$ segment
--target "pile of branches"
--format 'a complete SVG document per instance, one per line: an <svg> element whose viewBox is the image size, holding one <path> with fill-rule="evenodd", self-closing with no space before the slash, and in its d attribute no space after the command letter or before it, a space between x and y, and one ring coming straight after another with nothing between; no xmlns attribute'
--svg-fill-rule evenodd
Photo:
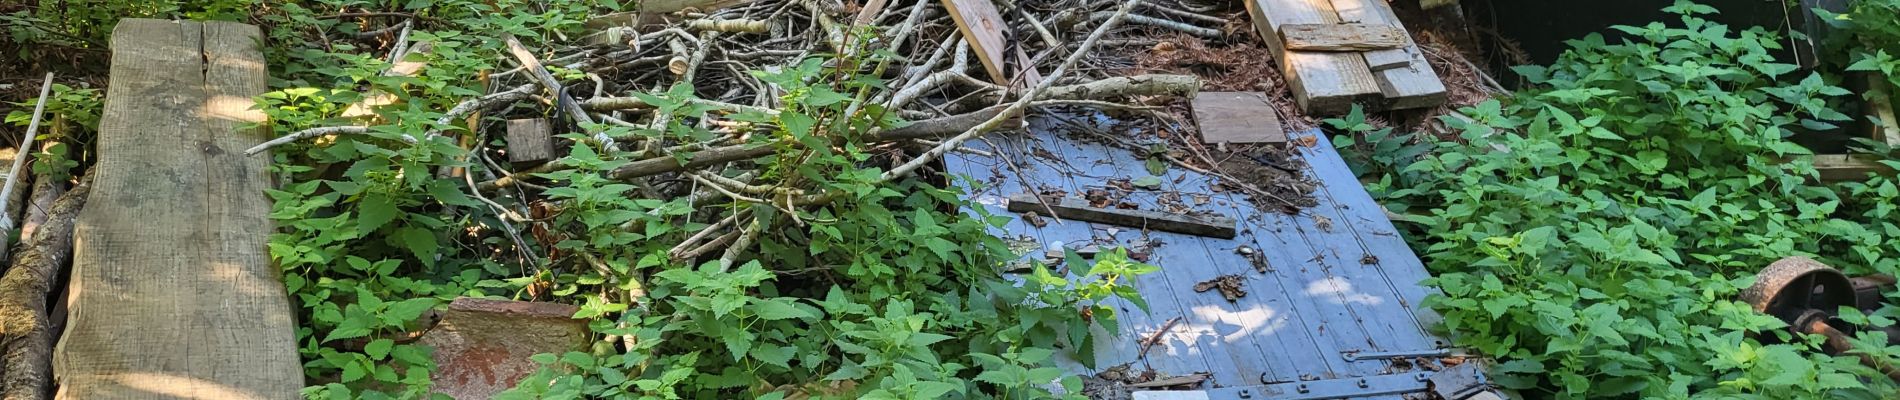
<svg viewBox="0 0 1900 400"><path fill-rule="evenodd" d="M1033 5L1003 1L995 3L1006 27L996 27L1005 47L996 69L986 68L976 47L943 4L932 0L890 5L884 0L849 5L836 0L677 0L641 3L642 11L605 15L587 22L591 33L550 49L533 49L507 37L514 68L489 76L492 93L463 102L437 121L442 126L476 112L499 110L501 114L554 115L563 131L585 133L590 144L631 152L636 158L606 174L612 180L633 183L650 198L735 199L787 210L824 205L839 195L816 187L756 182L757 158L810 150L805 143L763 138L729 115L777 115L784 90L759 78L755 71L782 71L817 58L831 68L874 52L888 56L852 69L885 82L876 90L857 93L844 117L911 121L854 132L811 132L816 136L849 136L893 150L878 160L886 182L917 173L963 143L993 131L1019 127L1023 113L1053 107L1150 109L1141 102L1192 97L1203 85L1198 78L1182 75L1109 76L1084 62L1096 48L1117 42L1114 36L1146 34L1146 29L1166 29L1206 36L1223 35L1217 27L1229 22L1181 4L1159 5L1139 0L1111 1L1066 0ZM502 150L477 148L474 157L491 167L468 180L469 190L513 223L533 222L532 193L544 188L536 176L569 167L556 161L529 168L508 168L494 161ZM723 247L725 264L753 243L761 225L753 213L735 212L701 221L712 225L674 248L675 259L693 258ZM678 122L717 133L712 140L689 141L610 133L614 127L661 130ZM691 95L679 100L711 112L682 118L659 110L643 93L668 93L682 87ZM274 146L321 136L368 133L366 126L320 127L293 133L250 149L254 155ZM506 229L522 250L530 249L517 227ZM385 29L400 33L396 46L402 47L409 21ZM424 48L392 50L393 58ZM773 218L796 218L797 212L774 213ZM503 196L529 201L498 201Z"/></svg>

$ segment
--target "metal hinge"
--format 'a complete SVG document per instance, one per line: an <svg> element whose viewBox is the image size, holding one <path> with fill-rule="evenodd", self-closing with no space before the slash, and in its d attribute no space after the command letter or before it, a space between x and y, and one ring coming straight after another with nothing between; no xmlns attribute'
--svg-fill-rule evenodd
<svg viewBox="0 0 1900 400"><path fill-rule="evenodd" d="M1132 393L1133 400L1306 400L1359 398L1399 394L1431 392L1446 400L1468 400L1496 394L1476 363L1465 363L1441 371L1383 375L1365 377L1278 383L1261 385L1219 388L1195 391L1139 391Z"/></svg>

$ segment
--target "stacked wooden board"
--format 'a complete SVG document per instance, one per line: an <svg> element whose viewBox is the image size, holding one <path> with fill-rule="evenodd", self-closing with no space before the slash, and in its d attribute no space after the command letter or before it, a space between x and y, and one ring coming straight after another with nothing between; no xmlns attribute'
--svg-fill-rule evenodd
<svg viewBox="0 0 1900 400"><path fill-rule="evenodd" d="M1446 89L1385 0L1248 0L1246 4L1261 37L1274 55L1298 105L1309 115L1335 115L1345 113L1356 103L1375 109L1403 109L1435 106L1446 102Z"/></svg>

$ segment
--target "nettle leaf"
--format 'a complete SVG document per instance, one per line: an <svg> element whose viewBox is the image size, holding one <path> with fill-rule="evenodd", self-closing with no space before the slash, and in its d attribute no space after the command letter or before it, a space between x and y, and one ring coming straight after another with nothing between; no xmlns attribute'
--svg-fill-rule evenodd
<svg viewBox="0 0 1900 400"><path fill-rule="evenodd" d="M794 300L789 298L767 299L752 298L750 308L754 315L765 320L800 319L813 319L817 316L795 305Z"/></svg>
<svg viewBox="0 0 1900 400"><path fill-rule="evenodd" d="M403 247L410 251L416 258L426 266L434 266L437 261L438 244L435 232L418 227L403 227L397 231L395 238L401 242Z"/></svg>
<svg viewBox="0 0 1900 400"><path fill-rule="evenodd" d="M384 338L373 340L364 346L364 351L371 359L380 361L386 358L395 344L392 339Z"/></svg>
<svg viewBox="0 0 1900 400"><path fill-rule="evenodd" d="M364 232L372 232L396 218L400 212L396 204L395 200L384 194L371 192L365 195L357 204L358 219L357 224L359 229Z"/></svg>
<svg viewBox="0 0 1900 400"><path fill-rule="evenodd" d="M796 348L787 346L775 346L766 345L762 346L754 346L749 353L751 357L765 363L783 368L790 368L789 362L796 353Z"/></svg>

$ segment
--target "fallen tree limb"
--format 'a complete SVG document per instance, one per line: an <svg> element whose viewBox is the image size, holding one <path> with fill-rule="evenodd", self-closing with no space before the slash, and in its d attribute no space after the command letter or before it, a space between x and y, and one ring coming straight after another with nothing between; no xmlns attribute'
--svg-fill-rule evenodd
<svg viewBox="0 0 1900 400"><path fill-rule="evenodd" d="M22 244L22 250L13 265L0 280L0 346L4 346L5 373L0 383L4 388L4 399L44 399L50 394L51 362L53 335L49 328L47 298L60 272L72 254L74 219L84 204L90 188L90 176L60 198L49 212L48 222L40 227L32 242Z"/></svg>
<svg viewBox="0 0 1900 400"><path fill-rule="evenodd" d="M957 148L962 143L998 127L1006 120L1019 114L1033 102L1044 91L1071 69L1107 32L1120 24L1124 18L1137 6L1141 4L1141 0L1128 0L1118 9L1114 15L1100 25L1082 42L1077 51L1073 53L1046 78L1029 90L1026 94L993 117L959 134L944 141L934 148L903 164L889 170L880 175L880 182L888 182L911 173L929 163L933 162L951 149Z"/></svg>
<svg viewBox="0 0 1900 400"><path fill-rule="evenodd" d="M26 132L19 146L12 164L5 180L4 186L0 186L0 210L8 210L7 203L12 197L13 190L18 181L18 177L24 172L27 159L30 158L34 140L43 115L51 87L54 74L50 72L45 75L39 95ZM0 227L0 231L9 231L14 228L15 223L10 212L0 212Z"/></svg>
<svg viewBox="0 0 1900 400"><path fill-rule="evenodd" d="M1179 75L1140 75L1129 77L1118 77L1080 84L1050 87L1035 97L1044 100L1062 98L1085 99L1099 99L1126 96L1147 96L1192 97L1198 90L1201 84L1197 77ZM685 164L672 157L654 157L633 162L611 171L610 178L623 180L716 165L766 156L774 153L776 149L769 145L751 143L710 148L694 152ZM968 131L996 118L1012 105L997 105L973 112L926 120L916 121L902 127L875 134L866 140L873 142L941 138ZM591 104L604 110L619 106L647 105L636 98L609 98L583 102L584 107ZM480 189L485 191L507 186L519 181L514 179L499 179L479 184Z"/></svg>

